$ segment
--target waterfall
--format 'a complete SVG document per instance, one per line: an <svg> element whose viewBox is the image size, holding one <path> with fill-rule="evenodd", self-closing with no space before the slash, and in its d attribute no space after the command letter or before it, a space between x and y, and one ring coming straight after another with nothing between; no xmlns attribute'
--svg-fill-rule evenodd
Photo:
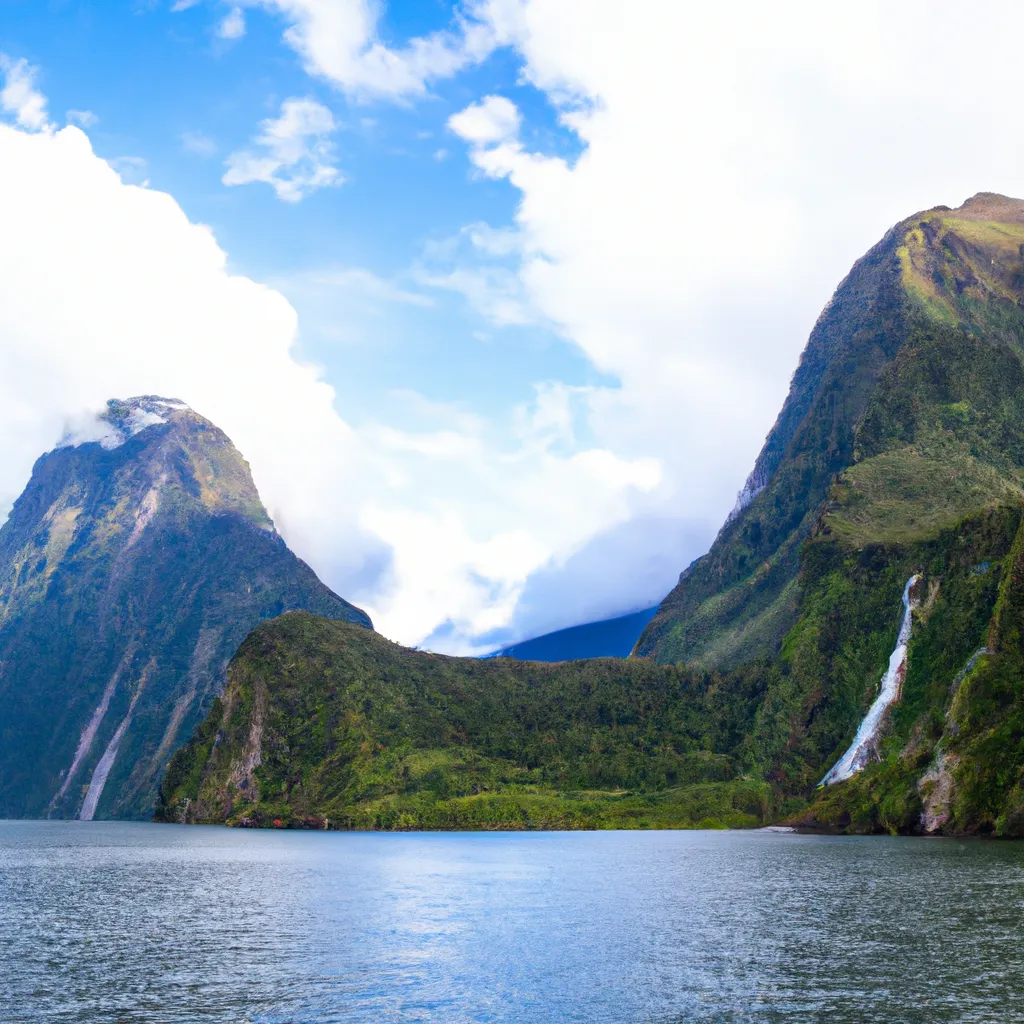
<svg viewBox="0 0 1024 1024"><path fill-rule="evenodd" d="M81 809L78 816L81 821L92 821L108 777L118 753L120 743L131 717L131 710L119 726L104 752L94 771Z"/></svg>
<svg viewBox="0 0 1024 1024"><path fill-rule="evenodd" d="M884 713L890 705L899 699L906 670L907 649L912 627L912 612L917 603L911 602L911 590L920 577L913 575L906 584L902 598L904 612L895 647L890 657L888 668L882 679L879 693L864 718L850 747L820 782L820 786L829 785L849 778L864 768L877 753L878 732Z"/></svg>

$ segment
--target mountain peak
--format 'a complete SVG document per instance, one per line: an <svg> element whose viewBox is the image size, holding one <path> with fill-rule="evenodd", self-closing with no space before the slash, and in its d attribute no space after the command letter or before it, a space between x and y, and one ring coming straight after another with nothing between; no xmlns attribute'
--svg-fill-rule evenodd
<svg viewBox="0 0 1024 1024"><path fill-rule="evenodd" d="M215 513L238 512L259 528L274 532L273 524L264 508L253 483L249 465L225 433L181 400L153 394L108 400L105 409L70 421L57 447L44 458L76 462L87 476L99 471L95 462L98 447L107 453L104 473L134 466L133 477L141 488L161 493L175 487Z"/></svg>
<svg viewBox="0 0 1024 1024"><path fill-rule="evenodd" d="M950 211L963 219L999 222L1004 223L1024 223L1024 200L1019 199L992 192L979 192L966 200L960 207Z"/></svg>
<svg viewBox="0 0 1024 1024"><path fill-rule="evenodd" d="M165 424L180 419L183 412L198 417L189 406L180 400L153 395L146 395L122 399L111 398L106 402L106 409L69 422L57 448L76 447L82 444L97 443L108 451L117 448L148 427Z"/></svg>
<svg viewBox="0 0 1024 1024"><path fill-rule="evenodd" d="M98 419L112 429L114 435L107 435L99 441L106 447L115 447L149 426L166 423L178 412L192 412L188 405L176 399L170 399L152 395L133 397L125 400L113 399L108 400L106 410L99 415ZM117 438L121 439L116 444L110 443Z"/></svg>

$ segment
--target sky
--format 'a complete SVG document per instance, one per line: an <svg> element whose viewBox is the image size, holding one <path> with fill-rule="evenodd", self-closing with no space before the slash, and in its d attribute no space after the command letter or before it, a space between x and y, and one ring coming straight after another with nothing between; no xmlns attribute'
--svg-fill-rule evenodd
<svg viewBox="0 0 1024 1024"><path fill-rule="evenodd" d="M951 2L715 4L645 0L391 0L0 0L0 516L23 489L36 457L109 398L151 393L182 399L223 428L250 462L258 489L283 536L335 591L367 609L380 632L403 643L451 653L476 653L570 625L654 605L713 540L773 423L811 327L850 265L901 217L987 189L1024 196L1018 110L1024 74L1017 52L1024 14L1016 4L979 0L969 16Z"/></svg>

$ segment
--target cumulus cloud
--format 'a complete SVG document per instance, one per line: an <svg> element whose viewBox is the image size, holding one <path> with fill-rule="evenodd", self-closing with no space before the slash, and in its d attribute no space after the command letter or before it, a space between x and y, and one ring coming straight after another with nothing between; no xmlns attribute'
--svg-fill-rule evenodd
<svg viewBox="0 0 1024 1024"><path fill-rule="evenodd" d="M515 137L518 132L521 119L519 112L515 105L505 97L489 95L479 102L471 105L448 119L448 127L465 140L475 145L500 143Z"/></svg>
<svg viewBox="0 0 1024 1024"><path fill-rule="evenodd" d="M0 507L6 509L24 486L35 458L59 439L68 425L112 397L154 392L180 398L224 428L251 463L257 486L285 539L338 592L365 605L384 634L409 643L421 642L447 621L446 648L471 651L476 637L506 623L529 574L584 538L629 518L634 499L658 486L660 466L650 458L625 459L595 446L561 450L558 401L545 394L523 407L511 438L484 419L410 393L393 397L404 409L400 427L387 419L354 425L337 413L333 389L297 357L298 316L280 292L227 271L227 259L207 227L191 223L171 196L124 182L77 127L35 133L0 124L0 217L5 233L0 265ZM331 272L338 287L375 290L383 301L419 303L421 298L391 282L350 268Z"/></svg>
<svg viewBox="0 0 1024 1024"><path fill-rule="evenodd" d="M310 98L290 98L282 103L280 116L261 122L261 132L252 142L252 147L232 153L227 160L227 170L221 179L225 185L234 186L257 182L269 184L281 200L295 203L321 187L340 185L344 180L335 163L335 146L329 137L337 129L330 109Z"/></svg>
<svg viewBox="0 0 1024 1024"><path fill-rule="evenodd" d="M238 7L233 7L217 26L216 33L219 38L226 40L236 40L241 38L245 35L246 27L243 11Z"/></svg>
<svg viewBox="0 0 1024 1024"><path fill-rule="evenodd" d="M489 21L474 17L472 11L458 14L454 29L415 38L399 49L387 47L378 37L378 22L382 6L372 0L245 0L247 6L260 7L284 18L289 23L283 39L300 56L307 71L330 82L351 95L402 97L424 94L429 81L450 76L465 67L483 60L494 48L496 40Z"/></svg>
<svg viewBox="0 0 1024 1024"><path fill-rule="evenodd" d="M46 110L46 99L36 88L37 69L32 66L24 59L14 60L0 52L0 73L3 77L3 86L0 90L0 108L6 113L13 116L17 124L31 131L48 131L52 129Z"/></svg>
<svg viewBox="0 0 1024 1024"><path fill-rule="evenodd" d="M149 185L148 176L148 161L142 157L127 155L109 158L107 162L119 175L125 184L129 184L145 186Z"/></svg>

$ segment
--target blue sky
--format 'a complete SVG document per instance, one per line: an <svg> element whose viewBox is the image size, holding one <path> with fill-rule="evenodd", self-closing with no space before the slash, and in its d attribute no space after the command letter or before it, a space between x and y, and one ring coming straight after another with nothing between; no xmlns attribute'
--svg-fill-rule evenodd
<svg viewBox="0 0 1024 1024"><path fill-rule="evenodd" d="M769 431L812 323L851 264L898 219L938 203L954 205L980 189L1023 194L1024 141L1012 130L1023 76L1016 50L1024 14L1004 0L984 0L969 24L948 0L866 1L855 8L793 0L772 6L671 4L656 0L480 0L373 3L369 0L154 0L104 2L0 0L0 436L0 513L20 494L35 457L111 396L170 392L220 424L240 447L281 533L334 590L366 607L386 636L440 650L473 653L583 621L619 615L657 602L714 537Z"/></svg>
<svg viewBox="0 0 1024 1024"><path fill-rule="evenodd" d="M377 409L388 389L415 389L433 398L492 415L530 397L532 381L549 377L581 385L601 378L585 358L548 329L496 328L453 293L418 286L411 275L431 245L452 240L466 224L510 222L519 196L507 181L475 177L464 147L446 126L448 118L480 96L500 90L527 112L532 140L547 151L574 155L580 147L536 88L518 83L521 62L506 50L457 78L430 83L429 95L396 103L375 96L350 100L328 84L310 77L280 39L286 22L261 9L246 11L244 37L234 40L218 39L217 30L230 7L202 2L175 13L170 3L34 3L27 0L3 0L0 49L40 67L40 83L53 111L88 110L98 118L88 131L98 154L116 163L126 178L172 194L192 219L211 226L235 269L259 280L277 282L308 317L301 336L302 353L323 366L348 417L359 418ZM265 184L228 189L221 182L226 156L245 146L260 121L275 116L282 98L311 96L335 112L337 164L345 180L342 186L320 189L297 204L282 203ZM292 278L354 267L366 269L431 305L343 297L331 302L331 287L298 289ZM380 26L381 38L401 40L450 27L453 8L444 3L390 3Z"/></svg>

